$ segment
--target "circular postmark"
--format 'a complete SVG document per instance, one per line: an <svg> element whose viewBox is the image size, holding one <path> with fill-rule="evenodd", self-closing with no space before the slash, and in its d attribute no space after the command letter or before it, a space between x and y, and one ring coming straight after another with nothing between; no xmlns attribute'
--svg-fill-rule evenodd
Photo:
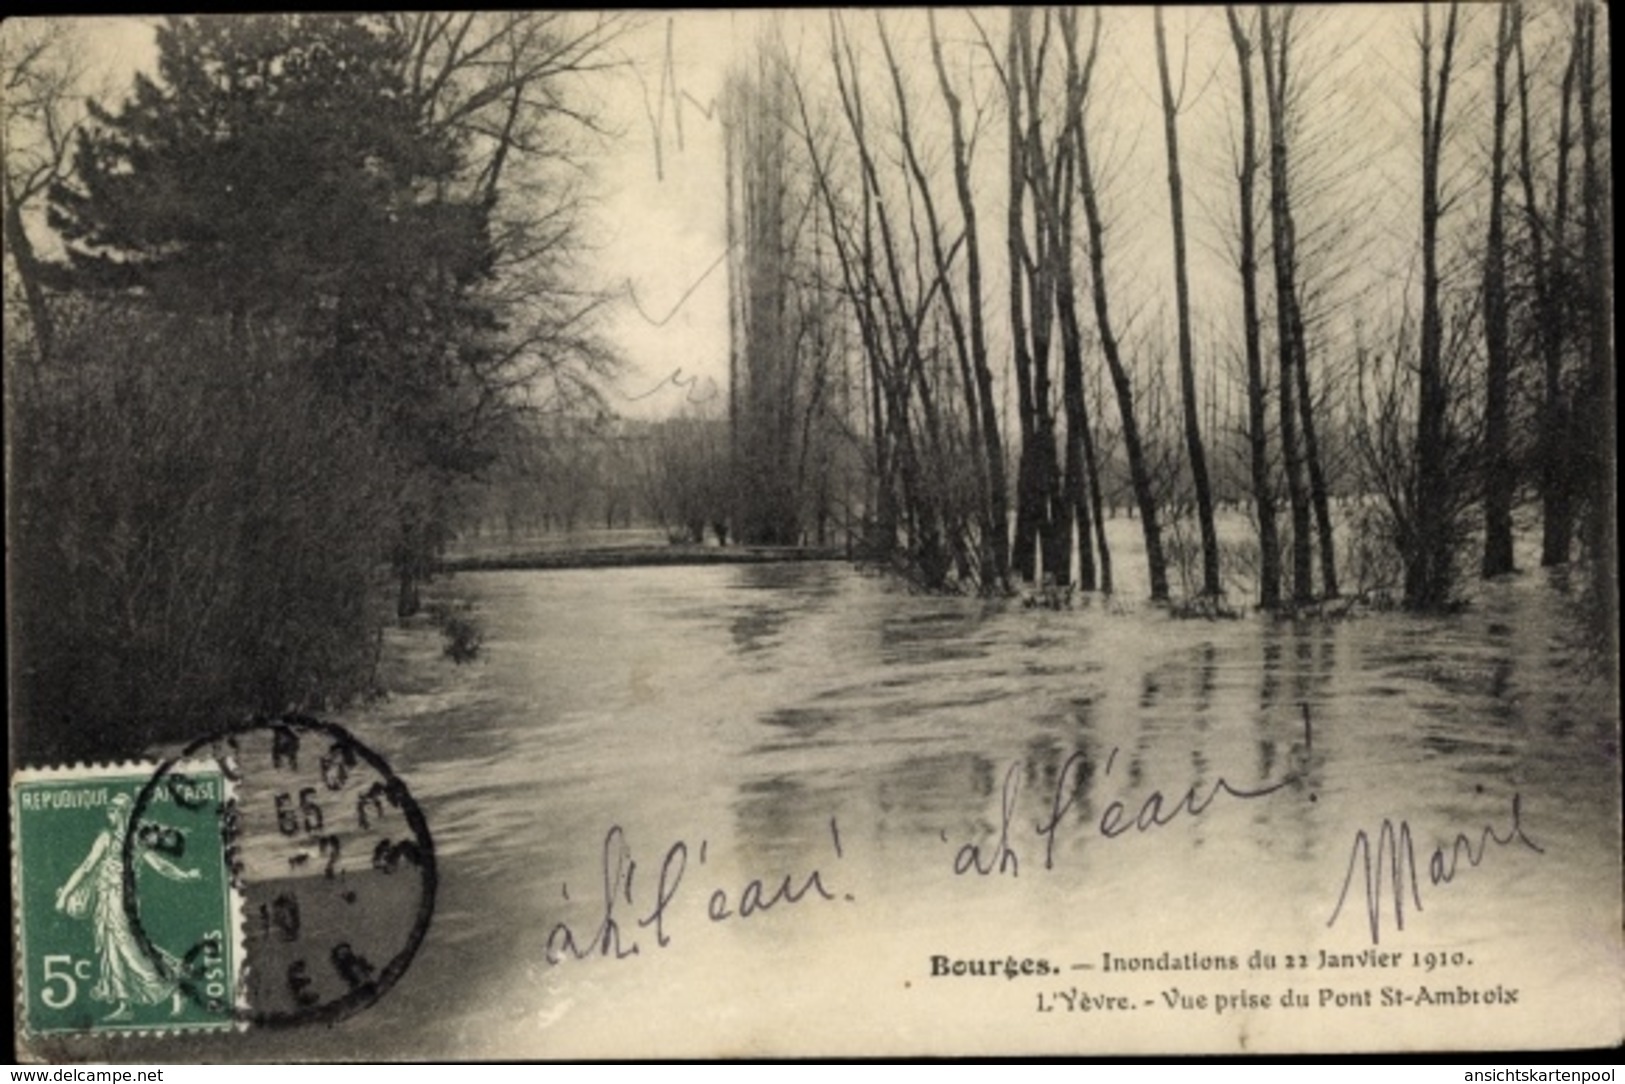
<svg viewBox="0 0 1625 1084"><path fill-rule="evenodd" d="M306 716L290 715L228 729L199 739L159 767L137 796L123 846L123 905L134 941L149 963L187 998L209 1011L263 1028L336 1022L378 1001L406 971L430 926L437 886L434 850L426 819L407 787L382 757L341 727ZM138 856L144 848L173 851L188 845L144 814L156 803L168 802L195 809L202 803L213 803L223 872L242 899L247 965L221 966L238 948L235 929L228 944L207 936L178 953L155 944L137 885ZM211 760L232 784L228 798L218 789L199 787L184 766ZM218 979L229 972L238 976L228 992Z"/></svg>

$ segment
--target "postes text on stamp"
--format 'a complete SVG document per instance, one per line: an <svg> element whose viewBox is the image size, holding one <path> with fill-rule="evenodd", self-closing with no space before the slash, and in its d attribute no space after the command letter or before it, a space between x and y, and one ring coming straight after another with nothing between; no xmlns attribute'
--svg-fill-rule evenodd
<svg viewBox="0 0 1625 1084"><path fill-rule="evenodd" d="M214 764L199 764L176 776L174 785L151 790L154 765L101 766L22 772L12 779L13 867L21 1028L31 1035L193 1031L233 1027L242 964L238 933L240 906L225 860L219 817L231 800L229 781Z"/></svg>

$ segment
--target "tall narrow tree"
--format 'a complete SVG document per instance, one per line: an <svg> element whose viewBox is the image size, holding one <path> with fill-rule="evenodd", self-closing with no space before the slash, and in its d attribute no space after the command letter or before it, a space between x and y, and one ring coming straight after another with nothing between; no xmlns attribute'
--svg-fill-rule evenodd
<svg viewBox="0 0 1625 1084"><path fill-rule="evenodd" d="M1054 142L1045 138L1043 123L1045 59L1052 31L1053 12L1044 8L1038 43L1035 48L1031 16L1011 23L1016 37L1018 67L1012 70L1010 78L1023 81L1025 110L1022 120L1021 168L1032 202L1032 235L1020 238L1028 310L1026 324L1030 339L1029 352L1033 442L1030 454L1031 505L1044 579L1062 586L1070 581L1069 525L1058 460L1051 358L1057 315L1058 263L1062 254L1052 227L1058 215L1053 175L1062 169Z"/></svg>
<svg viewBox="0 0 1625 1084"><path fill-rule="evenodd" d="M1410 538L1404 540L1405 560L1404 594L1407 607L1421 610L1438 609L1447 603L1451 589L1453 545L1447 488L1448 394L1444 372L1439 231L1445 208L1441 174L1445 130L1458 30L1458 4L1449 4L1442 38L1435 42L1432 5L1423 5L1420 45L1421 163L1421 250L1423 270L1420 350L1418 364L1418 397Z"/></svg>
<svg viewBox="0 0 1625 1084"><path fill-rule="evenodd" d="M1514 567L1512 509L1517 480L1510 445L1511 344L1508 301L1505 214L1507 180L1506 145L1509 106L1507 70L1522 9L1517 0L1502 0L1499 9L1493 71L1492 125L1488 220L1483 283L1483 308L1487 366L1485 420L1485 529L1482 575L1489 577L1511 572Z"/></svg>
<svg viewBox="0 0 1625 1084"><path fill-rule="evenodd" d="M976 407L980 414L980 432L984 446L991 532L989 538L997 581L1001 586L1009 575L1008 498L1005 460L987 346L983 306L982 265L977 213L971 182L971 153L965 130L961 100L950 81L933 10L927 9L932 54L941 92L949 113L954 182L963 223L966 255L966 289L971 360L977 390Z"/></svg>
<svg viewBox="0 0 1625 1084"><path fill-rule="evenodd" d="M1252 44L1233 5L1225 8L1237 57L1242 108L1242 128L1239 171L1238 266L1242 283L1243 331L1247 375L1248 439L1252 491L1260 548L1259 597L1262 608L1274 609L1280 606L1280 551L1273 486L1270 475L1267 424L1266 383L1262 356L1257 277L1255 208L1257 165L1257 143L1252 62Z"/></svg>
<svg viewBox="0 0 1625 1084"><path fill-rule="evenodd" d="M1559 292L1569 203L1572 128L1571 115L1579 41L1573 35L1561 84L1557 133L1555 176L1545 214L1537 194L1531 132L1530 77L1525 52L1522 18L1514 22L1514 47L1518 63L1517 86L1520 118L1518 168L1528 243L1535 332L1542 363L1541 399L1538 420L1539 442L1539 488L1542 505L1542 567L1568 563L1572 538L1576 479L1569 467L1569 451L1573 437L1570 424L1571 411L1563 378L1564 338Z"/></svg>
<svg viewBox="0 0 1625 1084"><path fill-rule="evenodd" d="M1288 159L1286 126L1287 64L1292 14L1290 7L1282 17L1278 36L1270 11L1262 6L1259 11L1270 145L1270 210L1276 308L1276 344L1279 362L1279 410L1281 441L1292 523L1292 588L1294 602L1305 602L1313 598L1310 504L1302 450L1298 433L1297 383L1293 309L1296 299L1294 239L1288 193Z"/></svg>
<svg viewBox="0 0 1625 1084"><path fill-rule="evenodd" d="M1087 225L1092 298L1102 355L1106 361L1119 410L1124 448L1145 544L1150 594L1153 601L1166 601L1169 594L1166 559L1162 544L1157 505L1135 408L1133 388L1112 323L1105 270L1104 225L1089 147L1087 115L1088 96L1101 36L1101 14L1095 8L1089 46L1078 65L1080 90L1067 121L1074 126L1078 168L1077 180ZM1078 50L1075 17L1063 20L1063 41L1070 63L1077 62Z"/></svg>
<svg viewBox="0 0 1625 1084"><path fill-rule="evenodd" d="M1167 157L1167 171L1173 232L1179 362L1185 440L1196 496L1203 560L1203 595L1216 596L1222 593L1212 494L1200 424L1193 356L1182 185L1177 130L1178 104L1170 79L1162 6L1154 9L1155 36Z"/></svg>
<svg viewBox="0 0 1625 1084"><path fill-rule="evenodd" d="M1607 572L1608 582L1600 593L1612 600L1618 559L1615 550L1615 472L1612 461L1615 387L1611 311L1611 214L1608 152L1597 100L1600 80L1597 63L1598 5L1592 0L1581 0L1577 16L1583 31L1578 78L1578 98L1582 160L1580 196L1585 323L1584 409L1579 421L1587 505L1584 540L1594 561Z"/></svg>

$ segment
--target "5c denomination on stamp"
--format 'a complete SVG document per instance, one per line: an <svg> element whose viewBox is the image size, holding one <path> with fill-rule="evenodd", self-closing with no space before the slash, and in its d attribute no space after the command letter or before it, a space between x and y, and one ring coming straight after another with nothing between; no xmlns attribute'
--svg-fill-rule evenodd
<svg viewBox="0 0 1625 1084"><path fill-rule="evenodd" d="M13 868L21 1026L25 1034L41 1036L106 1033L179 1032L231 1028L241 988L240 902L228 868L220 829L221 812L231 807L230 779L213 764L188 762L177 766L174 785L151 788L155 766L138 764L23 771L12 779Z"/></svg>

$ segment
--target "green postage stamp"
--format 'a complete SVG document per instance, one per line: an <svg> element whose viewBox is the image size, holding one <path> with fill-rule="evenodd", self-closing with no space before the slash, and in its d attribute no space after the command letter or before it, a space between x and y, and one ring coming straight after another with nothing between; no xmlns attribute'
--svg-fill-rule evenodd
<svg viewBox="0 0 1625 1084"><path fill-rule="evenodd" d="M226 1029L235 1025L242 967L240 904L228 867L222 825L232 801L230 782L217 763L207 762L157 774L156 765L85 766L20 772L12 778L13 890L21 1031L34 1036L179 1032Z"/></svg>

